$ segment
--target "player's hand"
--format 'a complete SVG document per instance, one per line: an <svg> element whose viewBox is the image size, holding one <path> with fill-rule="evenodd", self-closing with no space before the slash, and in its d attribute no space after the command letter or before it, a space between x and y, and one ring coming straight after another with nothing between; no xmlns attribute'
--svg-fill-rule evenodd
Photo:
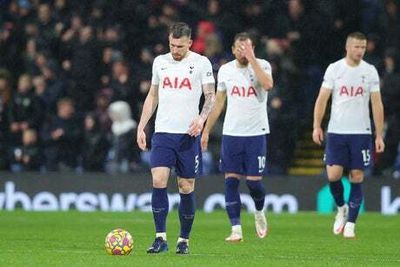
<svg viewBox="0 0 400 267"><path fill-rule="evenodd" d="M248 61L252 61L250 60L255 59L254 49L250 41L248 40L244 42L243 43L239 49L243 56L245 56Z"/></svg>
<svg viewBox="0 0 400 267"><path fill-rule="evenodd" d="M206 132L203 131L201 139L201 147L202 151L207 151L208 149L209 134L210 133Z"/></svg>
<svg viewBox="0 0 400 267"><path fill-rule="evenodd" d="M376 153L380 153L384 152L385 146L382 136L378 137L376 137L375 142Z"/></svg>
<svg viewBox="0 0 400 267"><path fill-rule="evenodd" d="M204 120L199 116L197 116L191 123L189 127L188 134L191 136L196 137L201 134L202 128L203 130Z"/></svg>
<svg viewBox="0 0 400 267"><path fill-rule="evenodd" d="M324 140L324 134L322 129L320 128L316 128L313 130L312 137L312 138L314 142L315 143L319 145L321 145L323 140Z"/></svg>
<svg viewBox="0 0 400 267"><path fill-rule="evenodd" d="M137 135L137 143L139 147L142 151L146 151L147 150L146 143L146 135L144 131L145 130L138 130Z"/></svg>

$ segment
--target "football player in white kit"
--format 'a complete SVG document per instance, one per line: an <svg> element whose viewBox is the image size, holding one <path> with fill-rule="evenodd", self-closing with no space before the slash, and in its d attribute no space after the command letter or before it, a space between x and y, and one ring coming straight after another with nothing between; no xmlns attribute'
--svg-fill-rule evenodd
<svg viewBox="0 0 400 267"><path fill-rule="evenodd" d="M266 157L266 136L269 132L269 128L267 112L267 100L268 92L273 86L273 80L271 74L271 65L265 60L256 58L254 54L254 45L248 33L240 33L235 36L232 49L235 59L223 65L218 72L218 81L216 102L204 128L201 142L203 151L207 149L210 131L223 110L227 98L227 108L224 122L220 161L220 169L225 175L225 199L226 209L231 225L231 234L226 238L226 242L241 242L243 238L240 216L241 203L239 189L240 178L245 177L248 188L255 204L255 220L257 236L264 238L267 234L267 223L264 211L265 189L261 179L265 169Z"/></svg>
<svg viewBox="0 0 400 267"><path fill-rule="evenodd" d="M344 238L355 238L355 224L363 197L361 185L364 178L364 169L370 165L372 141L372 132L369 108L369 103L371 102L375 131L375 149L377 153L383 152L385 147L383 139L383 125L384 121L383 108L380 91L379 78L376 68L362 60L366 50L367 41L364 34L357 32L349 34L346 41L346 57L331 64L327 68L324 78L314 109L314 118L312 138L314 142L320 145L324 139L324 135L321 125L329 98L332 96L331 112L328 126L325 153L325 160L330 189L338 208L333 227L333 233L337 235L343 233ZM348 170L351 184L349 203L345 204L343 193L343 186L341 180L344 168Z"/></svg>
<svg viewBox="0 0 400 267"><path fill-rule="evenodd" d="M156 57L153 63L152 84L144 104L140 121L138 126L137 143L142 150L146 150L146 137L144 129L158 105L155 126L155 132L152 138L151 156L150 160L153 185L152 198L152 207L156 233L155 240L146 253L160 253L168 250L166 228L166 222L169 206L167 191L167 185L171 168L175 166L179 191L181 199L179 207L180 231L176 249L176 254L189 254L189 237L195 214L195 200L194 193L195 177L198 176L201 158L200 135L204 124L213 106L215 99L215 83L211 63L207 58L189 50L192 43L190 27L184 23L176 23L169 28L169 41L170 53ZM201 94L204 94L205 101L201 112L198 111Z"/></svg>

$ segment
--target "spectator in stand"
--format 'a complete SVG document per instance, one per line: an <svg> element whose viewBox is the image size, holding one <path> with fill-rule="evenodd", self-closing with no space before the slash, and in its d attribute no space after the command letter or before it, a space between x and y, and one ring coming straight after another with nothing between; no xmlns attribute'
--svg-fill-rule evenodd
<svg viewBox="0 0 400 267"><path fill-rule="evenodd" d="M366 55L364 59L367 63L374 65L377 69L379 74L380 72L381 74L383 67L383 61L379 47L379 38L376 34L372 34L367 36L367 42Z"/></svg>
<svg viewBox="0 0 400 267"><path fill-rule="evenodd" d="M42 40L44 40L44 42L45 46L41 48L48 50L52 52L56 52L57 47L57 36L55 30L55 26L56 24L54 19L52 16L52 12L51 7L48 3L43 3L38 6L37 13L37 23L39 31L39 35Z"/></svg>
<svg viewBox="0 0 400 267"><path fill-rule="evenodd" d="M39 129L42 123L43 117L43 112L41 104L39 99L34 93L32 89L32 77L28 74L22 74L18 80L17 91L12 97L9 108L8 113L8 120L10 124L10 141L12 146L21 145L22 141L22 132L28 128Z"/></svg>
<svg viewBox="0 0 400 267"><path fill-rule="evenodd" d="M133 169L138 169L140 162L140 151L135 141L136 139L136 134L137 122L132 119L129 104L123 101L115 101L109 107L109 115L112 121L112 143L107 166L107 170L109 173L120 172L125 173Z"/></svg>
<svg viewBox="0 0 400 267"><path fill-rule="evenodd" d="M94 113L99 123L99 129L108 135L111 135L111 126L112 122L109 115L108 109L112 99L112 90L109 88L103 88L105 89L101 89L96 97L95 104L96 105Z"/></svg>
<svg viewBox="0 0 400 267"><path fill-rule="evenodd" d="M204 56L206 56L211 62L213 68L214 76L216 76L219 69L221 65L227 63L227 59L231 57L231 56L224 52L223 49L222 43L220 38L217 34L213 33L206 37L205 43Z"/></svg>
<svg viewBox="0 0 400 267"><path fill-rule="evenodd" d="M112 47L108 46L104 47L102 51L101 78L101 85L104 86L108 86L111 80L113 62L123 60L123 56L121 51L113 49Z"/></svg>
<svg viewBox="0 0 400 267"><path fill-rule="evenodd" d="M130 70L126 61L120 61L115 61L112 65L112 78L110 82L110 87L113 91L113 101L124 101L129 103L133 117L133 119L137 120L139 115L138 114L138 89L137 80L133 76Z"/></svg>
<svg viewBox="0 0 400 267"><path fill-rule="evenodd" d="M196 33L196 37L194 38L193 43L191 47L191 50L195 52L203 55L206 48L206 40L209 35L215 33L215 27L214 23L207 21L200 21L197 25Z"/></svg>
<svg viewBox="0 0 400 267"><path fill-rule="evenodd" d="M71 58L63 63L66 65L70 65L72 79L75 81L75 85L73 89L69 94L76 103L78 110L83 111L89 110L93 108L94 93L95 93L100 83L100 74L101 50L98 41L94 38L93 28L90 26L85 26L79 30L79 40L72 40Z"/></svg>
<svg viewBox="0 0 400 267"><path fill-rule="evenodd" d="M76 113L73 101L68 98L60 99L57 104L57 115L48 121L44 126L42 134L45 147L44 149L44 153L46 160L46 168L50 171L55 171L60 169L65 169L74 170L78 167L81 150L82 140L82 132L83 126L80 119Z"/></svg>
<svg viewBox="0 0 400 267"><path fill-rule="evenodd" d="M43 159L42 148L38 139L38 135L36 129L27 129L23 131L22 146L14 148L11 161L11 171L15 172L24 171L39 171L43 163Z"/></svg>
<svg viewBox="0 0 400 267"><path fill-rule="evenodd" d="M103 171L109 147L109 143L105 135L101 130L98 121L96 117L93 113L90 113L85 116L84 123L84 130L82 154L82 166L85 171Z"/></svg>
<svg viewBox="0 0 400 267"><path fill-rule="evenodd" d="M134 62L133 68L132 68L135 75L137 77L138 83L139 88L137 93L138 101L140 101L140 103L143 103L145 99L150 88L151 83L152 67L152 63L154 59L154 56L150 49L146 48L143 48L140 53L139 60L138 62Z"/></svg>
<svg viewBox="0 0 400 267"><path fill-rule="evenodd" d="M385 3L385 16L383 16L384 24L383 22L384 30L380 33L384 35L384 41L386 46L389 47L399 47L400 45L400 4L398 1L394 0L386 0Z"/></svg>

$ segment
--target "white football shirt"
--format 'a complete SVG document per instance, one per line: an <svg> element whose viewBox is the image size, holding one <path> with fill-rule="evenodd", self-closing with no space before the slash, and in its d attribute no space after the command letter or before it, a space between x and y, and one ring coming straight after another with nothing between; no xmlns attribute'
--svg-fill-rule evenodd
<svg viewBox="0 0 400 267"><path fill-rule="evenodd" d="M189 55L180 61L175 61L172 57L171 53L164 54L156 57L153 63L152 80L152 85L158 86L158 107L155 124L155 132L180 133L187 133L191 122L195 117L199 115L199 103L202 92L202 85L205 84L215 83L213 75L211 62L205 57L193 52L189 52Z"/></svg>
<svg viewBox="0 0 400 267"><path fill-rule="evenodd" d="M328 128L328 133L349 134L371 134L371 126L369 106L370 97L370 93L380 91L379 82L379 77L376 68L372 65L362 60L359 65L354 67L350 66L346 63L345 58L338 61L329 65L326 71L322 87L332 90L332 100L331 113Z"/></svg>
<svg viewBox="0 0 400 267"><path fill-rule="evenodd" d="M236 60L234 60L222 65L218 73L218 91L225 91L227 96L227 107L224 121L223 130L223 135L240 136L255 136L269 133L269 127L267 111L267 102L268 92L262 88L250 64L246 67L242 68L237 67ZM257 59L263 70L271 75L271 65L265 60Z"/></svg>

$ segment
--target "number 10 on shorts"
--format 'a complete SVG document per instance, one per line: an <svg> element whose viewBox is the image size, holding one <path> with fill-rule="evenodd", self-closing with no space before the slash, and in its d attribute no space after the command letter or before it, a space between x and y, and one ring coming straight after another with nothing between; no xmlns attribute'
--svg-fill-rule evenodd
<svg viewBox="0 0 400 267"><path fill-rule="evenodd" d="M258 156L257 159L258 159L258 163L259 173L262 173L264 170L266 162L266 157L264 156Z"/></svg>

